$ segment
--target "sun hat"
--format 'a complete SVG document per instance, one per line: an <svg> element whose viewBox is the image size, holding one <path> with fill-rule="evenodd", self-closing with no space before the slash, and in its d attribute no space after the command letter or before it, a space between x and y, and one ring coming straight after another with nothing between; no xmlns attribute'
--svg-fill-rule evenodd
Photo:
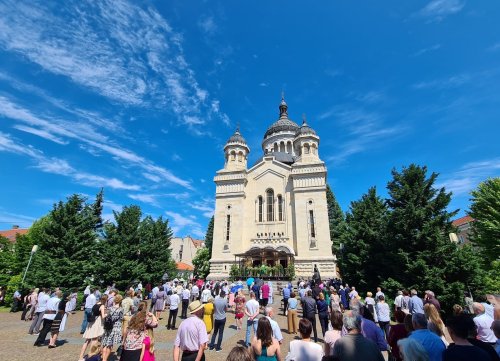
<svg viewBox="0 0 500 361"><path fill-rule="evenodd" d="M194 313L203 308L204 306L199 300L195 300L189 304L188 309L190 314Z"/></svg>

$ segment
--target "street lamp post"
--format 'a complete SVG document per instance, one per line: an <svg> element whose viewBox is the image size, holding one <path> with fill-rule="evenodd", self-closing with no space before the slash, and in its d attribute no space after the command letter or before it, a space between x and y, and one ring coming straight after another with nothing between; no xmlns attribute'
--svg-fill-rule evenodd
<svg viewBox="0 0 500 361"><path fill-rule="evenodd" d="M28 264L25 270L23 278L21 283L24 284L24 281L27 274L28 269L30 265L32 258L34 254L38 250L38 246L36 245L35 244L32 248Z"/></svg>

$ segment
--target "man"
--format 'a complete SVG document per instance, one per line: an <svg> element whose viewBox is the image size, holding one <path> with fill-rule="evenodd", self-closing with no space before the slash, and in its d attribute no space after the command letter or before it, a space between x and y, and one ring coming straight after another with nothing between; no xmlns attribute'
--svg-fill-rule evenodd
<svg viewBox="0 0 500 361"><path fill-rule="evenodd" d="M272 335L281 345L283 342L283 338L280 327L279 326L277 322L273 319L274 315L274 311L272 307L269 306L265 308L265 316L270 322L272 329ZM255 326L255 332L257 332L258 327L258 323L256 323Z"/></svg>
<svg viewBox="0 0 500 361"><path fill-rule="evenodd" d="M56 291L55 296L51 298L47 301L46 311L43 317L44 320L43 327L39 334L37 339L34 344L34 346L41 346L44 344L46 336L51 330L52 323L57 313L59 304L61 300L62 296L62 291ZM49 345L49 348L54 348L54 346Z"/></svg>
<svg viewBox="0 0 500 361"><path fill-rule="evenodd" d="M115 289L110 289L108 293L108 300L106 306L108 308L109 308L113 307L114 303L114 299L116 295L119 292Z"/></svg>
<svg viewBox="0 0 500 361"><path fill-rule="evenodd" d="M182 296L182 311L181 318L186 319L187 317L187 310L190 300L190 291L187 287L182 290L181 298Z"/></svg>
<svg viewBox="0 0 500 361"><path fill-rule="evenodd" d="M349 294L349 298L350 300L354 299L358 297L358 293L355 288L354 286L351 288L351 292Z"/></svg>
<svg viewBox="0 0 500 361"><path fill-rule="evenodd" d="M201 300L203 304L206 304L211 296L211 292L208 284L207 284L201 294Z"/></svg>
<svg viewBox="0 0 500 361"><path fill-rule="evenodd" d="M161 286L161 284L160 284L156 286L152 289L152 299L150 307L150 312L152 311L157 299L156 294L157 296L157 292L158 293Z"/></svg>
<svg viewBox="0 0 500 361"><path fill-rule="evenodd" d="M484 306L480 303L474 301L473 306L474 314L476 315L473 320L477 328L477 339L484 342L488 343L494 346L496 343L497 339L491 329L491 326L494 320L487 314L486 314Z"/></svg>
<svg viewBox="0 0 500 361"><path fill-rule="evenodd" d="M91 291L90 295L86 298L84 311L83 320L81 325L81 329L80 334L84 333L87 327L88 321L88 316L92 314L92 307L96 304L97 300L96 293L95 295L96 290L95 289L91 289Z"/></svg>
<svg viewBox="0 0 500 361"><path fill-rule="evenodd" d="M491 360L490 355L485 351L478 347L474 346L467 340L468 334L468 321L469 315L462 314L448 319L446 323L450 336L454 342L443 352L443 361L467 361L471 360L478 361L486 361Z"/></svg>
<svg viewBox="0 0 500 361"><path fill-rule="evenodd" d="M255 325L257 322L256 318L259 314L259 303L256 301L254 292L250 290L250 299L246 302L245 307L245 313L247 316L247 325L245 341L245 344L248 348L250 345L250 339L251 329L254 329L255 334Z"/></svg>
<svg viewBox="0 0 500 361"><path fill-rule="evenodd" d="M173 360L176 361L204 361L205 359L204 351L208 341L208 336L204 322L201 320L203 316L204 308L200 301L196 300L188 306L190 317L185 320L181 323L175 339L173 353Z"/></svg>
<svg viewBox="0 0 500 361"><path fill-rule="evenodd" d="M13 312L17 312L19 311L19 307L22 302L22 296L17 288L13 295L13 302L10 310L11 314Z"/></svg>
<svg viewBox="0 0 500 361"><path fill-rule="evenodd" d="M412 289L411 292L411 297L409 301L409 311L412 315L416 313L423 314L424 314L423 303L423 301L418 297L416 289Z"/></svg>
<svg viewBox="0 0 500 361"><path fill-rule="evenodd" d="M134 291L129 289L126 293L126 296L122 301L121 305L123 309L122 331L122 335L123 339L126 335L126 333L128 326L128 324L134 311L134 302L132 298L134 294Z"/></svg>
<svg viewBox="0 0 500 361"><path fill-rule="evenodd" d="M170 309L167 326L166 324L167 329L171 329L175 330L176 317L177 317L179 302L180 304L180 298L178 294L177 293L173 293L170 297Z"/></svg>
<svg viewBox="0 0 500 361"><path fill-rule="evenodd" d="M348 334L336 341L333 348L333 357L340 361L384 361L382 354L375 343L361 335L361 318L352 311L345 311L343 318L343 324Z"/></svg>
<svg viewBox="0 0 500 361"><path fill-rule="evenodd" d="M398 290L397 295L394 301L394 311L397 311L399 307L400 310L404 309L403 308L403 292Z"/></svg>
<svg viewBox="0 0 500 361"><path fill-rule="evenodd" d="M365 312L369 312L368 307L357 304L351 307L354 315L359 314L361 317L361 328L360 330L363 336L372 341L377 345L379 350L383 352L388 350L388 345L385 338L384 331L374 322L364 317L365 316Z"/></svg>
<svg viewBox="0 0 500 361"><path fill-rule="evenodd" d="M199 299L199 287L194 283L191 289L191 302L193 302L195 300Z"/></svg>
<svg viewBox="0 0 500 361"><path fill-rule="evenodd" d="M284 302L283 311L283 315L286 315L286 313L288 306L288 299L290 298L290 294L291 294L290 288L286 287L284 287L282 293L283 291L283 304ZM302 287L301 289L303 289Z"/></svg>
<svg viewBox="0 0 500 361"><path fill-rule="evenodd" d="M378 302L379 298L379 296L384 296L384 300L385 298L385 294L382 292L381 287L377 287L377 291L375 295L375 301Z"/></svg>
<svg viewBox="0 0 500 361"><path fill-rule="evenodd" d="M424 304L433 304L439 312L441 310L439 301L435 298L435 295L433 291L427 290L426 292L425 290Z"/></svg>
<svg viewBox="0 0 500 361"><path fill-rule="evenodd" d="M427 328L427 321L426 316L422 313L412 313L412 323L414 330L410 335L409 338L413 339L421 344L427 352L429 357L429 361L442 361L442 355L446 347L441 338Z"/></svg>
<svg viewBox="0 0 500 361"><path fill-rule="evenodd" d="M261 303L264 308L267 307L269 300L269 298L270 288L268 283L267 280L261 288L262 295L262 299Z"/></svg>
<svg viewBox="0 0 500 361"><path fill-rule="evenodd" d="M215 351L218 352L222 351L221 346L222 341L223 337L224 328L226 321L226 313L228 305L227 301L225 298L225 291L222 290L219 296L216 297L214 301L214 325L213 332L209 349L212 350L215 348ZM217 345L214 344L218 333Z"/></svg>
<svg viewBox="0 0 500 361"><path fill-rule="evenodd" d="M29 329L29 334L34 334L32 333L38 334L40 331L40 327L43 321L43 317L46 310L47 302L50 298L49 294L50 290L43 288L41 292L39 293L38 298L38 303L36 307L32 322Z"/></svg>
<svg viewBox="0 0 500 361"><path fill-rule="evenodd" d="M313 329L314 338L314 342L318 342L317 332L316 325L316 315L317 307L316 302L314 298L312 298L312 291L308 290L305 298L301 300L303 311L303 318L307 319L311 322Z"/></svg>

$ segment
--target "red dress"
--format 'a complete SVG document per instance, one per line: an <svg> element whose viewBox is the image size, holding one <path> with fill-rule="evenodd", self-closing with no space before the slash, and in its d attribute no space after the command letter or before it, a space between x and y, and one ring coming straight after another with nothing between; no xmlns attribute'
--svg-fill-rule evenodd
<svg viewBox="0 0 500 361"><path fill-rule="evenodd" d="M154 353L150 352L151 341L149 337L150 336L146 336L143 341L143 343L145 347L144 352L143 361L155 361L155 357Z"/></svg>

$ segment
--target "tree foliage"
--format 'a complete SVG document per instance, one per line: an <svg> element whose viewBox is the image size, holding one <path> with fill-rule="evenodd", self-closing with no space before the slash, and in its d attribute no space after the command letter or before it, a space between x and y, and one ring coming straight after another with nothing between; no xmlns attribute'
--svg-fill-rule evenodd
<svg viewBox="0 0 500 361"><path fill-rule="evenodd" d="M345 216L336 199L329 185L327 185L326 194L328 215L330 232L330 236L332 243L332 253L339 256L340 252L340 243L342 243L342 238L346 231L346 225Z"/></svg>
<svg viewBox="0 0 500 361"><path fill-rule="evenodd" d="M205 239L205 246L208 250L210 256L212 253L213 238L214 220L214 216L212 216L207 228Z"/></svg>
<svg viewBox="0 0 500 361"><path fill-rule="evenodd" d="M500 258L500 177L488 179L480 184L477 189L471 192L472 197L469 215L474 219L472 226L472 240L479 248L487 267L489 267L493 261L498 261Z"/></svg>
<svg viewBox="0 0 500 361"><path fill-rule="evenodd" d="M211 256L207 247L203 247L198 249L195 256L192 261L194 266L194 276L197 278L205 279L208 275L210 271L210 260Z"/></svg>
<svg viewBox="0 0 500 361"><path fill-rule="evenodd" d="M380 273L379 267L383 262L386 254L385 239L385 230L388 213L387 208L383 200L377 195L375 187L371 187L365 195L358 201L351 202L350 209L346 217L347 227L347 231L341 236L345 247L344 253L339 262L343 277L363 289L365 289L369 286L377 285L381 281L379 277Z"/></svg>

